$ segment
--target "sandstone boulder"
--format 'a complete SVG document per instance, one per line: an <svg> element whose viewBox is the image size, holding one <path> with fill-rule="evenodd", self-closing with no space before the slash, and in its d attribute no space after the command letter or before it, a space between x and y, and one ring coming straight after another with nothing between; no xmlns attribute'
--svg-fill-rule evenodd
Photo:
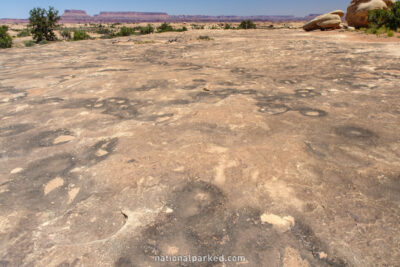
<svg viewBox="0 0 400 267"><path fill-rule="evenodd" d="M396 0L352 0L347 10L346 19L349 26L358 27L356 28L368 26L368 13L370 10L381 9L386 9L394 4Z"/></svg>
<svg viewBox="0 0 400 267"><path fill-rule="evenodd" d="M319 16L310 21L303 26L303 30L310 31L320 29L320 30L335 29L341 28L341 21L342 23L341 17L345 16L344 15L344 12L340 10L337 10L330 13Z"/></svg>

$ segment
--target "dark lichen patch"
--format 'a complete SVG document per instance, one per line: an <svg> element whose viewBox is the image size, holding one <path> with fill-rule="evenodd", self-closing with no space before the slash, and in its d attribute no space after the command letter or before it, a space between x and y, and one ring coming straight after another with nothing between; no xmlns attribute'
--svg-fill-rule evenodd
<svg viewBox="0 0 400 267"><path fill-rule="evenodd" d="M23 133L30 130L34 128L33 124L29 124L25 123L26 124L16 124L3 127L0 128L0 137L4 137L13 136Z"/></svg>
<svg viewBox="0 0 400 267"><path fill-rule="evenodd" d="M130 89L125 89L128 91L148 91L153 89L162 88L166 88L170 85L169 84L168 80L156 79L152 80L148 80L146 84L142 85L141 87Z"/></svg>
<svg viewBox="0 0 400 267"><path fill-rule="evenodd" d="M113 138L111 139L106 139L98 142L93 146L83 153L84 154L79 155L79 159L78 161L80 165L85 165L89 166L94 165L108 158L115 150L118 142L118 138Z"/></svg>
<svg viewBox="0 0 400 267"><path fill-rule="evenodd" d="M357 126L347 125L345 126L340 126L335 128L334 131L337 135L351 139L358 140L368 140L373 139L379 137L375 133L367 129L362 128Z"/></svg>
<svg viewBox="0 0 400 267"><path fill-rule="evenodd" d="M322 110L310 108L297 108L296 110L300 112L301 115L309 117L323 117L327 116L327 112L326 112Z"/></svg>
<svg viewBox="0 0 400 267"><path fill-rule="evenodd" d="M94 108L94 104L99 100L96 98L83 98L79 99L75 99L69 100L64 106L63 104L63 108L71 109L84 108L88 109L92 109Z"/></svg>
<svg viewBox="0 0 400 267"><path fill-rule="evenodd" d="M208 216L212 216L215 212L218 209L222 206L225 200L225 197L223 193L220 189L213 185L202 181L194 181L187 184L180 190L178 191L170 201L169 205L178 211L174 215L183 220L188 221L193 221L197 220L201 217L203 218Z"/></svg>
<svg viewBox="0 0 400 267"><path fill-rule="evenodd" d="M205 83L208 81L204 79L193 79L193 82L198 83Z"/></svg>
<svg viewBox="0 0 400 267"><path fill-rule="evenodd" d="M69 142L73 139L74 135L73 133L68 130L64 129L59 129L57 130L47 131L41 132L37 135L31 138L28 142L28 144L32 147L47 147L57 145L61 145Z"/></svg>
<svg viewBox="0 0 400 267"><path fill-rule="evenodd" d="M311 98L322 95L321 94L321 93L314 91L316 90L310 89L299 89L295 90L295 96L299 98Z"/></svg>
<svg viewBox="0 0 400 267"><path fill-rule="evenodd" d="M47 177L66 176L70 170L74 168L76 164L76 161L74 156L70 154L58 154L53 156L52 156L33 162L22 172L20 176L25 179L28 179L34 182L36 178Z"/></svg>
<svg viewBox="0 0 400 267"><path fill-rule="evenodd" d="M64 101L64 99L56 97L51 97L53 98L44 98L40 100L34 102L34 103L42 105L43 104L45 104L60 103Z"/></svg>
<svg viewBox="0 0 400 267"><path fill-rule="evenodd" d="M135 106L131 104L129 99L123 98L113 97L115 98L108 98L104 100L99 103L97 101L94 105L94 108L106 109L101 113L105 114L112 115L121 119L130 119L135 118L140 114Z"/></svg>
<svg viewBox="0 0 400 267"><path fill-rule="evenodd" d="M133 267L135 266L132 262L129 257L119 257L117 261L115 262L114 266L117 267Z"/></svg>
<svg viewBox="0 0 400 267"><path fill-rule="evenodd" d="M328 251L326 246L314 233L310 226L309 226L301 220L297 220L295 226L291 228L291 233L300 241L304 248L311 252L314 258L321 264L338 267L343 267L348 266L348 263L344 260L336 256L332 256L324 257L321 256L321 252Z"/></svg>

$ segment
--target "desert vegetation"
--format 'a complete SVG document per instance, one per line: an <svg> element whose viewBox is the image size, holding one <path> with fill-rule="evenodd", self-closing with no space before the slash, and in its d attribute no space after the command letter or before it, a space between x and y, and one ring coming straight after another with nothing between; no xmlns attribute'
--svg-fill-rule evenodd
<svg viewBox="0 0 400 267"><path fill-rule="evenodd" d="M29 23L28 27L29 27L35 41L39 43L44 40L49 41L53 41L57 40L56 36L54 31L59 27L57 23L60 20L60 16L58 15L58 11L53 8L54 7L49 7L48 11L42 8L35 8L30 11Z"/></svg>
<svg viewBox="0 0 400 267"><path fill-rule="evenodd" d="M378 9L369 11L368 17L369 25L367 28L363 28L361 29L367 33L379 35L385 34L389 37L393 37L395 32L397 32L400 27L400 3L398 0L391 8L387 9Z"/></svg>
<svg viewBox="0 0 400 267"><path fill-rule="evenodd" d="M168 23L164 22L166 23L161 24L158 28L157 26L157 31L158 33L167 32L180 32L187 31L187 27L183 26L184 27L180 28L177 29L172 26Z"/></svg>
<svg viewBox="0 0 400 267"><path fill-rule="evenodd" d="M7 33L8 29L8 27L6 26L0 26L0 48L10 48L12 45L12 37Z"/></svg>
<svg viewBox="0 0 400 267"><path fill-rule="evenodd" d="M244 20L246 21L242 21L239 26L239 29L256 29L256 25L253 21L249 20Z"/></svg>
<svg viewBox="0 0 400 267"><path fill-rule="evenodd" d="M75 30L73 34L73 39L74 41L85 40L90 39L90 37L85 30L79 29L77 30Z"/></svg>

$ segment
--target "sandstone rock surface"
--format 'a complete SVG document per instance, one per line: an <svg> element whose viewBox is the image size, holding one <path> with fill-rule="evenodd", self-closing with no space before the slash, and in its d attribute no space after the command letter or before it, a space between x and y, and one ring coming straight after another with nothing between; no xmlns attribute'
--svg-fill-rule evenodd
<svg viewBox="0 0 400 267"><path fill-rule="evenodd" d="M186 266L223 266L217 262L155 262L155 256L194 255L243 255L246 260L228 266L322 266L399 266L400 195L400 70L398 44L357 42L338 37L349 33L323 32L312 34L287 29L242 31L205 29L178 33L166 33L108 39L55 43L28 48L3 49L0 56L0 266L85 266ZM210 41L197 40L199 34L213 37Z"/></svg>
<svg viewBox="0 0 400 267"><path fill-rule="evenodd" d="M307 31L319 30L318 29L322 30L333 29L339 29L342 21L340 18L344 16L344 12L340 10L336 10L336 11L319 16L305 24L302 28Z"/></svg>
<svg viewBox="0 0 400 267"><path fill-rule="evenodd" d="M370 10L381 9L386 9L395 3L395 0L353 0L350 4L347 9L346 20L349 26L358 27L364 27L368 25L368 13Z"/></svg>

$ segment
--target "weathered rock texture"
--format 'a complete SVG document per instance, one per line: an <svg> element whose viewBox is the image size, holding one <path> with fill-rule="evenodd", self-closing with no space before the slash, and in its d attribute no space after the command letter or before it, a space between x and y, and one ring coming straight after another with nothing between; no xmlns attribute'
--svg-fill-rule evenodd
<svg viewBox="0 0 400 267"><path fill-rule="evenodd" d="M386 9L392 5L396 0L353 0L350 4L347 9L346 20L349 26L358 27L364 27L368 25L368 13L370 10L381 9Z"/></svg>
<svg viewBox="0 0 400 267"><path fill-rule="evenodd" d="M225 266L397 266L400 258L400 123L400 72L398 47L389 44L349 43L335 35L322 38L299 30L281 30L227 31L197 30L184 33L169 33L109 40L92 40L76 42L60 42L28 48L12 48L0 52L0 266ZM155 256L189 255L244 255L246 264L204 262L200 263L154 262ZM198 35L209 35L213 41L197 40ZM154 41L148 45L134 41Z"/></svg>
<svg viewBox="0 0 400 267"><path fill-rule="evenodd" d="M307 31L311 31L320 29L321 30L336 29L340 28L340 26L342 22L341 17L345 16L344 15L344 12L340 10L337 10L330 13L322 15L319 16L310 21L303 26L303 29Z"/></svg>

